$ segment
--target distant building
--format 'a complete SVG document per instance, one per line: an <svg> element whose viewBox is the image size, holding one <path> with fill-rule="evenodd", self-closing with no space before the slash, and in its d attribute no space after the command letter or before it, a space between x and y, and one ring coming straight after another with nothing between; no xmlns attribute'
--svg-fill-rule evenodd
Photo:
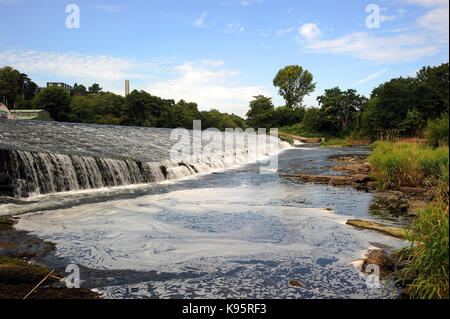
<svg viewBox="0 0 450 319"><path fill-rule="evenodd" d="M31 120L48 121L52 121L54 120L50 117L50 113L45 110L37 109L33 110L20 110L10 111L10 119L25 120Z"/></svg>
<svg viewBox="0 0 450 319"><path fill-rule="evenodd" d="M69 94L73 88L73 87L69 85L62 82L47 82L47 88L52 87L60 87L66 89L66 92L67 90Z"/></svg>
<svg viewBox="0 0 450 319"><path fill-rule="evenodd" d="M7 108L5 104L1 103L0 104L0 119L9 119L10 117L10 112L8 108Z"/></svg>

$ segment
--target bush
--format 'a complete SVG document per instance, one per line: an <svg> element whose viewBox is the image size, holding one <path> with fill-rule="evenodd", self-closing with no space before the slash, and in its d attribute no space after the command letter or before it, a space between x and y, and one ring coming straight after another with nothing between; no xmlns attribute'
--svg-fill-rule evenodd
<svg viewBox="0 0 450 319"><path fill-rule="evenodd" d="M373 166L373 173L378 181L380 189L397 188L402 186L419 187L437 185L439 180L443 177L445 170L448 170L449 164L449 150L448 146L434 149L430 147L413 143L376 142L374 145L374 150L368 159L369 163Z"/></svg>
<svg viewBox="0 0 450 319"><path fill-rule="evenodd" d="M434 147L445 145L449 145L449 119L448 114L444 114L441 118L429 121L425 133L426 138L428 144Z"/></svg>

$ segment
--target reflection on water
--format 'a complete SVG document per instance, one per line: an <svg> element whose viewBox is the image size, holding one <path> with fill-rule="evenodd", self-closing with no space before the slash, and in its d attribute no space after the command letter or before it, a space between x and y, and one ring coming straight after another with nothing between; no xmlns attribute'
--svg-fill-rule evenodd
<svg viewBox="0 0 450 319"><path fill-rule="evenodd" d="M401 241L374 232L360 231L344 224L348 218L381 219L368 213L373 194L357 191L350 187L337 187L309 184L281 179L278 174L260 175L255 164L217 174L205 175L172 183L144 186L118 190L106 190L80 194L44 196L32 199L43 207L51 201L52 210L22 216L17 227L31 231L57 244L57 250L61 260L50 261L60 268L69 261L82 265L82 286L99 288L110 298L359 298L380 298L384 289L368 289L359 270L348 263L361 258L373 241L393 247L402 247ZM330 155L367 151L362 149L334 149L314 148L303 145L298 149L291 149L282 153L279 160L280 172L298 173L307 172L329 174ZM298 280L306 286L301 290L289 287L288 280Z"/></svg>

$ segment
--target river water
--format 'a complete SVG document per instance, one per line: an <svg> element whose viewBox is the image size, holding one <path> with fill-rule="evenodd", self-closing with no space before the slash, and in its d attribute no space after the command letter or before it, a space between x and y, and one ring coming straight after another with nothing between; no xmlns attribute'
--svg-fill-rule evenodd
<svg viewBox="0 0 450 319"><path fill-rule="evenodd" d="M296 145L271 156L278 156L278 171L261 175L259 167L268 163L267 157L258 162L246 164L161 182L94 189L81 189L63 193L40 194L25 198L4 198L0 208L0 214L19 214L18 229L24 230L56 244L58 256L42 260L49 266L63 271L67 264L73 263L81 266L81 287L98 288L108 298L375 298L386 297L383 284L376 288L367 285L366 278L352 262L361 259L369 247L379 244L400 248L404 242L373 232L361 231L345 225L346 220L354 217L396 225L402 221L369 209L374 195L353 188L310 184L281 178L277 173L339 174L328 167L334 163L328 159L334 155L365 154L369 151L363 148L323 148L307 145ZM27 144L3 127L3 141L11 149L15 138L25 151L34 151L32 143ZM92 132L91 142L95 137L97 128L106 135L103 127L77 125L79 129ZM78 143L77 151L88 157L86 144ZM289 280L298 280L304 285L301 289L290 287ZM49 135L47 151L59 151ZM127 138L133 140L132 145L139 145L139 138L130 133ZM133 133L143 129L129 129ZM110 130L127 130L125 127Z"/></svg>

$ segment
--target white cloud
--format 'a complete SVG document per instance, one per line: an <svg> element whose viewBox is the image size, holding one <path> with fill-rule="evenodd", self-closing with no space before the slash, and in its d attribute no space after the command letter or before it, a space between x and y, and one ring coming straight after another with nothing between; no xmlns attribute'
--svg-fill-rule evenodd
<svg viewBox="0 0 450 319"><path fill-rule="evenodd" d="M418 23L421 27L439 32L439 33L443 33L448 35L449 25L449 7L445 8L437 8L432 10L428 12L418 20Z"/></svg>
<svg viewBox="0 0 450 319"><path fill-rule="evenodd" d="M317 25L314 23L305 23L307 24L303 24L298 30L298 31L300 34L300 35L309 40L311 40L315 39L321 35L321 32Z"/></svg>
<svg viewBox="0 0 450 319"><path fill-rule="evenodd" d="M0 65L10 65L24 72L36 72L48 75L69 76L78 80L78 81L92 79L109 81L120 80L127 78L151 78L149 75L156 66L152 63L142 62L126 58L114 57L103 55L88 55L71 52L65 53L29 51L19 52L14 50L0 51Z"/></svg>
<svg viewBox="0 0 450 319"><path fill-rule="evenodd" d="M363 84L369 81L382 75L388 71L389 69L390 68L385 68L381 70L376 72L369 75L363 79L360 80L355 83L355 85L358 85Z"/></svg>
<svg viewBox="0 0 450 319"><path fill-rule="evenodd" d="M271 95L265 86L242 85L236 79L240 72L224 68L225 62L220 60L203 60L195 62L183 63L176 65L170 60L154 62L145 62L126 58L114 57L103 55L86 55L72 52L64 53L30 51L20 52L10 50L8 51L0 51L0 67L8 65L30 75L33 79L37 75L46 80L67 80L71 83L99 83L107 91L111 91L117 94L123 94L123 80L128 79L132 80L132 89L143 89L154 95L177 100L182 99L198 103L200 109L205 110L216 108L223 112L233 113L243 116L247 113L249 103L253 96L261 94ZM160 78L161 74L165 74L166 78Z"/></svg>
<svg viewBox="0 0 450 319"><path fill-rule="evenodd" d="M304 48L308 51L318 53L327 53L350 56L352 57L379 63L411 62L423 57L433 56L439 52L442 46L438 44L432 44L426 35L415 33L403 34L387 37L377 37L365 32L357 32L332 40L313 40L306 43Z"/></svg>
<svg viewBox="0 0 450 319"><path fill-rule="evenodd" d="M227 33L234 33L243 32L245 29L246 28L242 26L241 23L237 22L239 23L231 23L227 25L226 26L224 32Z"/></svg>
<svg viewBox="0 0 450 319"><path fill-rule="evenodd" d="M355 32L332 39L317 39L321 34L320 30L317 25L312 23L303 25L298 31L304 39L299 39L304 48L307 52L342 55L378 63L389 63L410 62L415 61L421 58L433 56L448 48L449 9L448 8L448 2L446 2L447 7L438 7L445 2L432 0L404 0L403 3L413 4L430 7L416 22L415 25L404 28L398 28L394 30L381 30L386 32ZM406 10L399 10L397 16L383 16L382 21L389 21L402 16Z"/></svg>
<svg viewBox="0 0 450 319"><path fill-rule="evenodd" d="M201 62L193 62L187 63L174 67L175 78L154 82L147 85L144 89L152 94L165 98L169 98L177 100L182 99L198 103L200 110L208 110L212 108L216 108L223 112L233 113L244 116L248 109L249 102L253 99L253 96L260 94L267 94L265 86L246 86L239 83L234 79L240 72L217 67L218 62L210 63L206 61Z"/></svg>
<svg viewBox="0 0 450 319"><path fill-rule="evenodd" d="M202 13L202 14L194 23L195 26L199 27L204 25L204 21L205 19L208 15L208 13L204 12L206 13Z"/></svg>

